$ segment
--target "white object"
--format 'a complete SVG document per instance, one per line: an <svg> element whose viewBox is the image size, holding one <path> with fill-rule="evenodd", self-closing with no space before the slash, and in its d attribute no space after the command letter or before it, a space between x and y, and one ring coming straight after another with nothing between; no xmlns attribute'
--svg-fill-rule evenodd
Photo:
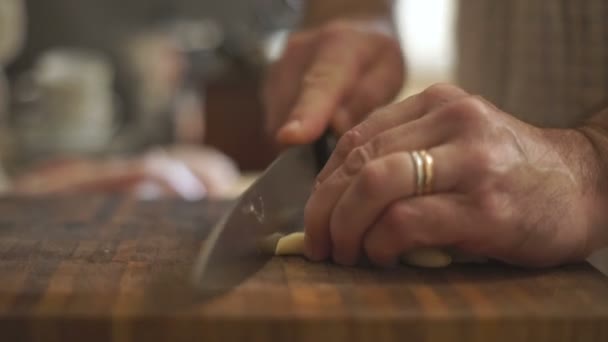
<svg viewBox="0 0 608 342"><path fill-rule="evenodd" d="M24 42L25 30L25 8L22 0L0 0L0 65L5 65L14 59L14 58L20 51Z"/></svg>
<svg viewBox="0 0 608 342"><path fill-rule="evenodd" d="M29 112L16 113L16 125L21 145L26 153L40 154L57 153L85 153L101 151L110 143L114 133L115 120L113 84L113 68L105 56L95 51L65 48L50 50L41 56L31 73L21 81L16 93L17 98L34 103Z"/></svg>
<svg viewBox="0 0 608 342"><path fill-rule="evenodd" d="M427 0L423 1L413 0L400 0L396 9L395 14L402 40L402 45L407 56L408 68L408 78L409 94L417 92L436 82L450 82L453 78L453 68L455 61L455 39L453 26L456 15L456 0Z"/></svg>

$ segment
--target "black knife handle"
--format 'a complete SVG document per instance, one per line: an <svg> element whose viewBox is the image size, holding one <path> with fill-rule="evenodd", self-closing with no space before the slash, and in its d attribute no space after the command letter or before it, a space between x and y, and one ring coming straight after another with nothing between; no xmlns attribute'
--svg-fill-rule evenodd
<svg viewBox="0 0 608 342"><path fill-rule="evenodd" d="M329 159L335 148L336 142L336 138L329 128L323 134L319 139L314 142L314 148L315 156L317 160L317 164L319 171L323 168Z"/></svg>

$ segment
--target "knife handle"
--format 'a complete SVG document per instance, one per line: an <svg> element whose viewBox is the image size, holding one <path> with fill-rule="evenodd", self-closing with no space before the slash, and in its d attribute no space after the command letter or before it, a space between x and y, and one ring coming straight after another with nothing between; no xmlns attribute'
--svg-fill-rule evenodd
<svg viewBox="0 0 608 342"><path fill-rule="evenodd" d="M336 138L329 128L327 129L320 138L315 141L314 146L314 151L317 162L319 172L325 165L329 159L335 148L336 142Z"/></svg>

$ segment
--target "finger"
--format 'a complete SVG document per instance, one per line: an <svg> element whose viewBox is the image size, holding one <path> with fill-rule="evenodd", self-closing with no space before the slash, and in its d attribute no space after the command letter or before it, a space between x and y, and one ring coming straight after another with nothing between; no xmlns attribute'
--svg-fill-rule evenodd
<svg viewBox="0 0 608 342"><path fill-rule="evenodd" d="M436 111L449 102L468 96L466 92L455 86L440 84L429 88L423 92L408 98L398 103L390 105L373 113L370 117L349 131L340 138L335 150L317 178L318 183L324 182L336 169L342 165L349 154L355 149L369 142L368 141L382 132L417 119L430 112Z"/></svg>
<svg viewBox="0 0 608 342"><path fill-rule="evenodd" d="M315 32L311 31L292 34L289 39L286 45L285 50L281 58L270 67L264 84L263 93L263 101L266 111L266 129L269 133L274 134L287 118L289 108L292 106L300 90L301 80L306 69L310 64L315 48L316 40Z"/></svg>
<svg viewBox="0 0 608 342"><path fill-rule="evenodd" d="M345 97L355 84L364 68L372 61L376 51L367 42L356 37L342 37L341 39L327 40L320 46L314 62L304 76L300 94L291 112L288 123L279 131L278 136L279 141L286 144L292 144L307 143L317 138L327 126L331 117Z"/></svg>
<svg viewBox="0 0 608 342"><path fill-rule="evenodd" d="M341 136L353 127L354 127L359 120L356 118L363 116L358 109L348 103L347 105L340 107L336 110L336 113L331 120L331 126L334 132L337 136Z"/></svg>
<svg viewBox="0 0 608 342"><path fill-rule="evenodd" d="M365 166L352 180L336 204L330 219L330 229L333 258L338 264L353 265L359 260L363 237L368 229L375 223L385 209L398 200L414 196L416 192L416 171L410 153L404 152L397 152L375 160ZM433 175L433 188L435 193L452 191L462 176L459 172L461 160L454 160L451 148L444 146L427 150L434 159Z"/></svg>
<svg viewBox="0 0 608 342"><path fill-rule="evenodd" d="M473 240L475 235L474 224L475 217L462 194L439 194L438 195L417 197L399 201L391 205L387 209L364 237L363 248L370 261L376 265L384 267L391 266L397 263L400 257L410 250L423 247L439 247L458 246L463 244L463 242Z"/></svg>
<svg viewBox="0 0 608 342"><path fill-rule="evenodd" d="M330 251L330 220L336 204L355 177L367 163L392 153L425 148L438 145L451 131L449 124L438 122L431 116L425 116L419 120L402 125L380 135L377 139L384 143L371 142L352 151L341 166L325 180L321 183L318 183L307 204L305 212L305 222L306 232L309 237L307 247L307 255L314 260L321 260L327 258ZM393 145L393 140L399 142Z"/></svg>
<svg viewBox="0 0 608 342"><path fill-rule="evenodd" d="M338 111L332 120L332 125L337 132L341 135L358 124L377 108L388 103L393 100L400 90L402 86L404 77L404 69L402 59L400 54L387 52L382 54L380 58L371 69L365 72L352 92L342 110Z"/></svg>

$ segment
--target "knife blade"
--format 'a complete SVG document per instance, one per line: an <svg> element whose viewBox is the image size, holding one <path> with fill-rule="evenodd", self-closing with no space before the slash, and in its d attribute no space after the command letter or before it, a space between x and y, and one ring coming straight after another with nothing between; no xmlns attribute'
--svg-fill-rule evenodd
<svg viewBox="0 0 608 342"><path fill-rule="evenodd" d="M286 234L303 229L303 215L305 203L310 195L316 176L329 157L335 143L329 131L313 144L292 147L280 155L264 172L237 200L231 208L214 227L204 244L194 267L193 278L195 287L200 291L210 294L220 293L230 289L239 284L263 267L272 256L260 251L259 246L262 241L271 234L280 232Z"/></svg>

